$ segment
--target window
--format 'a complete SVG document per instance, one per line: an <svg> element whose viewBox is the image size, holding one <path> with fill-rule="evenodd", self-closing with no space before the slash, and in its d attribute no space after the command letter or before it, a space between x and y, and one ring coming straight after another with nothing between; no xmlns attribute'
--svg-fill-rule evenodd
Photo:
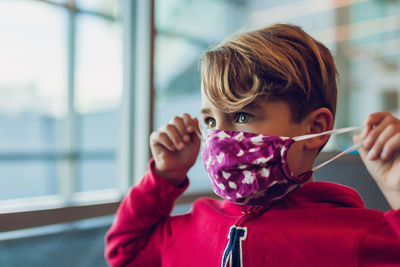
<svg viewBox="0 0 400 267"><path fill-rule="evenodd" d="M35 1L1 1L0 6L0 26L3 33L1 40L2 46L0 53L0 68L2 72L0 83L0 172L2 177L0 181L0 200L15 198L28 197L56 194L58 190L61 164L56 155L61 155L65 152L64 135L67 119L67 89L68 85L67 68L67 31L68 11Z"/></svg>
<svg viewBox="0 0 400 267"><path fill-rule="evenodd" d="M53 196L71 200L79 192L95 192L101 190L118 191L118 137L120 133L120 114L123 82L122 29L119 12L119 1L62 0L54 1L22 0L2 0L0 4L0 28L2 32L0 56L0 67L2 74L0 80L0 201L10 200L14 199L22 205L29 204L24 199L34 197Z"/></svg>
<svg viewBox="0 0 400 267"><path fill-rule="evenodd" d="M77 148L82 156L78 162L76 191L86 191L113 188L117 187L117 175L116 152L118 144L119 124L119 113L122 91L122 46L120 25L113 21L87 14L79 14L77 18L76 66L75 71L75 106L77 114L78 143Z"/></svg>

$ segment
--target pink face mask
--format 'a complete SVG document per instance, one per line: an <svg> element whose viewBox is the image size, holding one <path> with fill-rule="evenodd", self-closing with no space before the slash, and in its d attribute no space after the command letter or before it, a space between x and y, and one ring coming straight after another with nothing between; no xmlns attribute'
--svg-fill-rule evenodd
<svg viewBox="0 0 400 267"><path fill-rule="evenodd" d="M214 192L223 198L231 201L237 203L249 205L264 205L279 200L295 189L299 187L307 181L312 175L313 171L319 168L347 152L356 148L356 145L341 153L334 158L298 176L293 175L289 167L287 160L287 151L294 142L311 138L321 135L346 132L360 128L358 127L350 127L317 134L295 137L294 138L273 136L243 132L216 130L212 130L208 135L203 145L202 156L204 164L210 178Z"/></svg>

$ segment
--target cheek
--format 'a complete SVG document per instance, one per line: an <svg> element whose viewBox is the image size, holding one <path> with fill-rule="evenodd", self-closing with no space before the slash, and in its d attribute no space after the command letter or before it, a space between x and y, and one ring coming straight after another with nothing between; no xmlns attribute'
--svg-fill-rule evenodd
<svg viewBox="0 0 400 267"><path fill-rule="evenodd" d="M303 171L301 171L303 166L302 165L303 153L302 155L303 148L302 150L303 146L302 142L294 142L291 147L290 147L287 155L287 159L289 164L290 169L293 173L294 175L298 175Z"/></svg>

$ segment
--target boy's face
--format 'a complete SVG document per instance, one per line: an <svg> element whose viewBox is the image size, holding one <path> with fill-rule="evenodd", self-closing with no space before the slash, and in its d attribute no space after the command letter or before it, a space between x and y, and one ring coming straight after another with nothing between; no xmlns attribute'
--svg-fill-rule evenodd
<svg viewBox="0 0 400 267"><path fill-rule="evenodd" d="M210 101L202 90L202 107L201 111L203 121L209 128L232 131L240 131L275 136L293 137L301 135L307 134L307 126L305 122L296 123L291 120L291 112L288 104L282 101L259 101L253 105L244 108L236 112L231 113L227 113L220 110ZM294 143L290 148L288 152L288 159L289 165L293 173L297 175L310 169L303 161L304 158L302 142L300 141Z"/></svg>

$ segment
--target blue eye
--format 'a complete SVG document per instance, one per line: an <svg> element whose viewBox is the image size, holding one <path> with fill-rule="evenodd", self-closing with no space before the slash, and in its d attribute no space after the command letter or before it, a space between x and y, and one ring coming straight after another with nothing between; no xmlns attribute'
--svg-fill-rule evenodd
<svg viewBox="0 0 400 267"><path fill-rule="evenodd" d="M236 122L241 124L249 122L250 118L251 120L251 115L250 115L246 113L241 112L236 115Z"/></svg>

